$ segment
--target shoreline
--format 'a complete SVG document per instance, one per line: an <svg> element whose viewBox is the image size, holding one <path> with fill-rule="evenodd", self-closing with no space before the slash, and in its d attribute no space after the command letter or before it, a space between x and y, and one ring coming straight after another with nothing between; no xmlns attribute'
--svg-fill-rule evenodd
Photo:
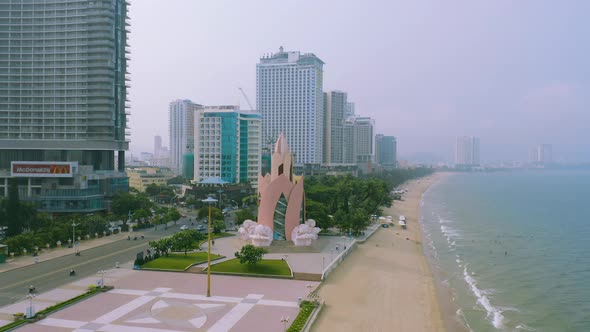
<svg viewBox="0 0 590 332"><path fill-rule="evenodd" d="M449 173L435 173L426 177L404 183L401 187L409 190L403 196L404 201L394 201L392 207L383 210L383 215L391 215L395 221L395 227L381 228L363 244L359 245L339 267L320 285L319 294L325 301L325 306L311 331L456 331L466 330L465 326L460 326L455 314L448 311L454 307L450 299L445 299L436 279L422 243L422 226L420 222L420 206L423 194L428 188L446 177ZM398 215L406 215L407 229L401 229L397 223Z"/></svg>

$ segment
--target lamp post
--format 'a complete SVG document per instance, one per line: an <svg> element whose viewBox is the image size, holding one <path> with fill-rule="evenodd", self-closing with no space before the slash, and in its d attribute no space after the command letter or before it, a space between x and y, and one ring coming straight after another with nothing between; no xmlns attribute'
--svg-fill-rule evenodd
<svg viewBox="0 0 590 332"><path fill-rule="evenodd" d="M222 200L222 196L223 190L221 189L218 190L219 196L219 208L221 209Z"/></svg>
<svg viewBox="0 0 590 332"><path fill-rule="evenodd" d="M203 203L207 203L209 206L208 215L208 238L207 269L207 297L211 296L210 292L211 274L210 276L211 259L210 255L211 251L211 222L212 206L217 200L211 197L206 198L208 199L202 200Z"/></svg>
<svg viewBox="0 0 590 332"><path fill-rule="evenodd" d="M100 270L99 269L98 274L100 277L100 288L104 288L104 276L105 272L104 270Z"/></svg>
<svg viewBox="0 0 590 332"><path fill-rule="evenodd" d="M76 242L75 231L75 227L79 225L74 222L72 222L73 231L72 242L72 247L74 251L75 253L76 251Z"/></svg>
<svg viewBox="0 0 590 332"><path fill-rule="evenodd" d="M29 305L27 309L26 310L26 317L28 318L32 318L35 314L33 304L34 293L30 293L26 296L29 300Z"/></svg>

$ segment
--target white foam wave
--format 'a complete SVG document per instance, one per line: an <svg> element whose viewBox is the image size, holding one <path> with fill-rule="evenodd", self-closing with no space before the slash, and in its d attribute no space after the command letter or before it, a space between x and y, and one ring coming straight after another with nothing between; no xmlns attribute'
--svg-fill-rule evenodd
<svg viewBox="0 0 590 332"><path fill-rule="evenodd" d="M502 329L503 325L504 316L502 314L500 309L493 306L484 291L480 290L477 286L477 281L470 274L467 270L467 266L464 269L464 279L468 284L472 292L477 299L477 303L481 306L486 310L486 315L488 319L496 329Z"/></svg>
<svg viewBox="0 0 590 332"><path fill-rule="evenodd" d="M443 219L439 219L438 222L442 224L450 223L454 223L454 221L452 220Z"/></svg>
<svg viewBox="0 0 590 332"><path fill-rule="evenodd" d="M441 227L441 231L445 237L455 239L460 238L462 234L461 233L461 232L457 230L441 224L440 229Z"/></svg>
<svg viewBox="0 0 590 332"><path fill-rule="evenodd" d="M529 331L535 331L537 330L524 324L520 324L515 327L515 328L520 330Z"/></svg>

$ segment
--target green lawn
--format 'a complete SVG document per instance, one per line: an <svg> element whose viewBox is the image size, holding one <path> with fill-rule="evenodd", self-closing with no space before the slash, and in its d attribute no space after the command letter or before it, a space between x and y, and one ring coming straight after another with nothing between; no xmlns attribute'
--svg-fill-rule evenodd
<svg viewBox="0 0 590 332"><path fill-rule="evenodd" d="M185 257L184 253L179 254L175 253L168 256L163 256L159 258L142 265L141 268L146 268L163 269L183 271L188 267L196 263L207 262L207 252L197 252L195 253L187 253ZM221 257L221 255L211 254L211 260Z"/></svg>
<svg viewBox="0 0 590 332"><path fill-rule="evenodd" d="M291 276L291 271L287 263L283 260L270 260L264 259L253 266L246 264L240 264L239 259L236 258L216 264L211 266L211 271L215 272L236 273L249 274L274 275L285 276Z"/></svg>

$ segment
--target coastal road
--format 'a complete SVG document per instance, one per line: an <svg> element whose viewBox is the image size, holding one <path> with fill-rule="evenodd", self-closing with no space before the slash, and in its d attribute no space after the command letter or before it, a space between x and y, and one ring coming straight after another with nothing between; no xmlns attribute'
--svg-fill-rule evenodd
<svg viewBox="0 0 590 332"><path fill-rule="evenodd" d="M34 285L38 293L46 292L77 280L90 276L97 276L97 271L113 268L116 262L124 263L134 260L138 252L145 251L148 247L148 242L169 235L178 231L180 226L188 221L182 220L176 225L170 226L166 229L159 229L155 231L138 231L131 234L144 234L146 239L130 240L125 239L82 251L80 256L76 256L72 253L65 256L43 261L43 255L40 256L41 261L36 264L0 273L0 307L22 300L27 296L29 285ZM76 276L69 277L70 268L76 270Z"/></svg>

